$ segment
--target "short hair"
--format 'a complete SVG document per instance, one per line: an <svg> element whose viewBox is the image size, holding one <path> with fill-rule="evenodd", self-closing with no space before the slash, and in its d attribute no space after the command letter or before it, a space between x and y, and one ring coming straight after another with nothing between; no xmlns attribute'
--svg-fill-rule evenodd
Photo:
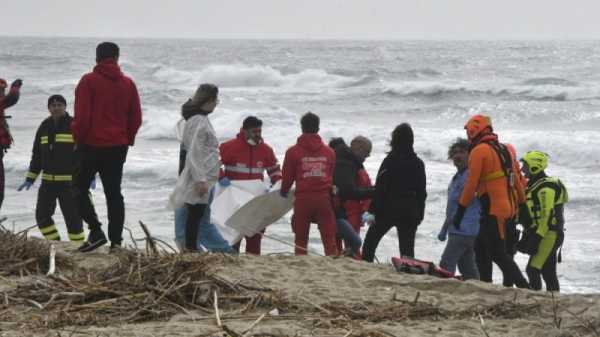
<svg viewBox="0 0 600 337"><path fill-rule="evenodd" d="M319 116L311 112L308 112L302 116L300 121L301 125L302 132L305 133L318 133L320 124L320 120Z"/></svg>
<svg viewBox="0 0 600 337"><path fill-rule="evenodd" d="M335 148L338 146L342 145L346 145L344 139L341 137L334 137L329 140L328 146L331 148Z"/></svg>
<svg viewBox="0 0 600 337"><path fill-rule="evenodd" d="M469 150L470 145L467 139L459 137L449 146L448 153L448 158L450 159L452 155L458 151L464 151L468 152Z"/></svg>
<svg viewBox="0 0 600 337"><path fill-rule="evenodd" d="M64 104L65 106L67 105L66 100L62 95L54 94L56 95L53 95L48 98L47 104L48 108L52 103L58 102Z"/></svg>
<svg viewBox="0 0 600 337"><path fill-rule="evenodd" d="M257 128L262 127L263 121L258 118L254 116L250 116L246 118L245 118L243 122L242 127L245 131L246 130L253 128Z"/></svg>
<svg viewBox="0 0 600 337"><path fill-rule="evenodd" d="M96 59L97 61L101 61L110 58L118 58L119 56L119 48L117 44L112 42L103 42L99 44L98 45L96 49Z"/></svg>

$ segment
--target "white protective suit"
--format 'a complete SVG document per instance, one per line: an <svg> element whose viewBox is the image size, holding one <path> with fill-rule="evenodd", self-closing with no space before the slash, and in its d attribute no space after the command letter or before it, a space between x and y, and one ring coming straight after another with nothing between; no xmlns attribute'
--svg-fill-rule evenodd
<svg viewBox="0 0 600 337"><path fill-rule="evenodd" d="M184 148L187 152L185 163L185 167L178 179L174 190L169 199L170 208L174 210L184 206L185 203L192 204L208 204L209 192L200 197L196 190L196 185L200 182L207 182L209 190L217 183L219 174L220 164L220 156L218 148L218 140L214 129L206 115L194 115L186 121L181 120L178 124L178 132L181 136L181 141Z"/></svg>

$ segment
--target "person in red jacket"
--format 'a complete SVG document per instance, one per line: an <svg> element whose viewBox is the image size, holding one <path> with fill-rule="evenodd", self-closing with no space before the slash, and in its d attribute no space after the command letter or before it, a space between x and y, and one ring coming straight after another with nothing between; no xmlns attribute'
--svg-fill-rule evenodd
<svg viewBox="0 0 600 337"><path fill-rule="evenodd" d="M112 249L121 246L125 213L124 202L121 192L121 183L128 147L133 146L136 134L142 122L140 100L136 86L132 79L123 74L118 64L119 48L114 42L102 42L96 48L96 65L91 73L85 74L81 79L75 90L75 111L72 129L81 159L77 172L76 185L82 219L89 225L90 232L87 241L78 249L83 252L91 251L107 243L107 240L90 199L86 197L92 180L98 172L103 185L107 203L109 237Z"/></svg>
<svg viewBox="0 0 600 337"><path fill-rule="evenodd" d="M5 115L5 109L10 107L17 103L19 98L19 91L23 81L19 78L12 83L8 94L5 93L7 83L4 79L0 78L0 209L4 199L5 181L3 159L5 153L12 144L13 140L8 125L7 120L8 116Z"/></svg>
<svg viewBox="0 0 600 337"><path fill-rule="evenodd" d="M293 230L295 234L295 255L306 255L307 251L310 223L314 220L318 224L326 256L337 255L336 236L336 222L332 200L332 188L333 172L335 164L335 152L323 142L318 134L320 121L319 116L308 111L301 119L302 135L297 139L297 144L288 149L285 155L283 166L283 174L281 192L282 197L287 197L292 184L296 182L294 209Z"/></svg>
<svg viewBox="0 0 600 337"><path fill-rule="evenodd" d="M265 170L269 177L272 185L281 179L281 170L272 148L263 141L262 136L262 121L254 116L249 116L244 120L240 131L236 138L221 144L219 148L223 170L222 177L219 182L223 186L227 186L230 180L263 180ZM261 251L261 243L262 235L259 233L251 237L246 237L246 253L260 255ZM240 241L232 247L238 251L240 247Z"/></svg>
<svg viewBox="0 0 600 337"><path fill-rule="evenodd" d="M371 199L367 199L363 200L349 200L344 203L344 206L346 213L348 221L352 226L356 233L360 235L360 229L363 225L363 214L369 210ZM363 168L358 171L358 176L355 183L356 183L357 188L368 188L373 187L372 182L368 173L364 168Z"/></svg>

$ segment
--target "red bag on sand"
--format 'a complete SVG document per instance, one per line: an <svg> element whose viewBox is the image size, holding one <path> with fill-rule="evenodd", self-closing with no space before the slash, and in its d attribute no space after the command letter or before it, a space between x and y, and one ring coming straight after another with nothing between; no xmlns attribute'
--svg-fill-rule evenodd
<svg viewBox="0 0 600 337"><path fill-rule="evenodd" d="M425 274L434 276L442 278L454 278L456 275L437 266L432 262L428 261L424 261L407 257L392 257L392 262L397 272L403 272L411 274Z"/></svg>

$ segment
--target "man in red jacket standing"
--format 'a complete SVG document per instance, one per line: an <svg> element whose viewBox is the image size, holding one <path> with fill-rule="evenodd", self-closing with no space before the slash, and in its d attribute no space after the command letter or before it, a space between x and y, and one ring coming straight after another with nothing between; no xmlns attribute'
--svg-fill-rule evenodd
<svg viewBox="0 0 600 337"><path fill-rule="evenodd" d="M4 198L5 181L3 159L4 154L12 144L13 141L6 118L8 118L5 114L5 109L10 107L17 103L19 98L19 91L22 85L22 80L18 79L13 82L10 87L9 93L5 95L5 90L7 86L7 82L4 79L0 78L0 208L1 208Z"/></svg>
<svg viewBox="0 0 600 337"><path fill-rule="evenodd" d="M283 167L283 177L281 191L282 197L286 197L294 181L296 182L294 209L293 230L295 234L295 255L307 255L307 250L310 224L313 220L317 222L324 247L325 255L329 256L337 254L336 240L336 222L332 200L332 180L335 163L335 152L323 142L318 134L320 121L319 117L309 111L301 119L302 134L298 139L297 144L288 149L285 155Z"/></svg>
<svg viewBox="0 0 600 337"><path fill-rule="evenodd" d="M224 167L223 176L219 182L222 186L227 186L230 180L263 180L265 170L268 175L272 185L281 179L281 170L272 148L263 141L262 136L262 121L254 116L249 116L243 121L242 128L236 138L228 141L220 145L220 151L221 161ZM261 251L261 243L262 235L259 233L251 237L246 237L246 253L260 255ZM233 246L238 252L240 247L240 242Z"/></svg>
<svg viewBox="0 0 600 337"><path fill-rule="evenodd" d="M142 122L142 116L138 92L134 81L123 74L118 64L119 48L114 42L103 42L98 45L96 51L96 65L92 72L82 77L75 91L75 110L72 128L81 160L75 184L77 191L82 219L89 225L90 232L87 241L78 249L83 252L91 251L107 243L106 237L102 229L93 205L87 194L92 179L99 172L107 202L108 222L108 232L112 250L121 245L125 213L124 201L121 191L123 168L129 146L133 146L136 134Z"/></svg>

